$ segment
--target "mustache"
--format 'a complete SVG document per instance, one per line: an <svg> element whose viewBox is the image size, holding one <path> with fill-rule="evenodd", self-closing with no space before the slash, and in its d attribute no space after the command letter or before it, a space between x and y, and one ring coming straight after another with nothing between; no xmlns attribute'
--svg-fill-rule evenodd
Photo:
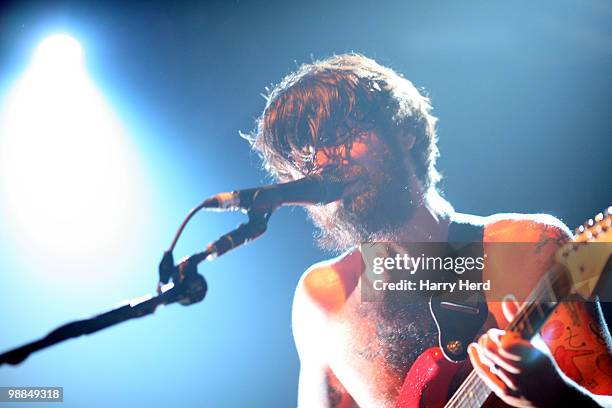
<svg viewBox="0 0 612 408"><path fill-rule="evenodd" d="M367 168L366 170L365 166L353 163L349 163L330 167L326 167L324 173L336 178L343 180L349 180L364 179L368 177Z"/></svg>
<svg viewBox="0 0 612 408"><path fill-rule="evenodd" d="M327 167L324 170L325 175L333 179L352 182L352 184L345 190L344 195L341 201L344 203L365 191L370 187L374 186L374 182L368 173L366 168L364 166L356 164L342 164L344 165L339 165Z"/></svg>
<svg viewBox="0 0 612 408"><path fill-rule="evenodd" d="M389 169L385 169L375 173L367 172L365 168L361 166L355 166L348 170L345 177L350 177L357 178L359 181L351 186L346 192L341 202L344 209L354 213L360 213L375 205L377 200L382 199L388 199L399 192L400 187L394 179L395 173ZM406 190L406 187L401 188Z"/></svg>
<svg viewBox="0 0 612 408"><path fill-rule="evenodd" d="M334 254L338 254L362 242L382 238L393 241L397 229L413 215L410 186L408 180L404 175L407 173L399 161L389 156L388 160L374 162L369 171L367 166L348 162L331 169L325 169L325 173L333 172L334 177L344 180L359 178L346 192L341 200L327 205L310 207L307 211L317 230L314 237L318 247Z"/></svg>

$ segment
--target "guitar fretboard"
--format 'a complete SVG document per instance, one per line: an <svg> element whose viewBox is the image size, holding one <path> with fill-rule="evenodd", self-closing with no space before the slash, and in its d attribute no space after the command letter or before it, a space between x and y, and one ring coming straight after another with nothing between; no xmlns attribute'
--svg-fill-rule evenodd
<svg viewBox="0 0 612 408"><path fill-rule="evenodd" d="M570 287L569 278L564 267L560 265L556 265L547 272L525 302L523 307L505 330L516 332L526 339L532 339L539 331L542 326L561 300L568 296ZM480 378L476 372L472 370L444 408L466 407L480 408L489 397L491 393L490 389Z"/></svg>

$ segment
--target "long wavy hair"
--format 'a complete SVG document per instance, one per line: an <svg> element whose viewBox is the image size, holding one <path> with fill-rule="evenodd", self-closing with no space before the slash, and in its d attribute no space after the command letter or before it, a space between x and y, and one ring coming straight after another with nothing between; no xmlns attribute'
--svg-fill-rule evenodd
<svg viewBox="0 0 612 408"><path fill-rule="evenodd" d="M416 141L410 150L416 175L426 189L434 187L441 177L434 166L438 155L435 125L437 120L431 113L432 108L429 99L418 91L412 83L393 70L383 66L371 59L359 54L344 54L303 65L296 71L288 75L268 93L266 107L257 121L256 129L252 133L243 135L262 159L264 166L277 181L289 181L299 178L316 170L315 155L318 150L344 145L343 151L349 156L352 142L364 128L376 127L393 147L402 142L401 135L413 135Z"/></svg>

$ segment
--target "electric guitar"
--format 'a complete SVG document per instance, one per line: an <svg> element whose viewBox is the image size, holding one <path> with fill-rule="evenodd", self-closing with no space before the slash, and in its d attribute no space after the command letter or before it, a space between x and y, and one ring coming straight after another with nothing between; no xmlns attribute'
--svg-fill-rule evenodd
<svg viewBox="0 0 612 408"><path fill-rule="evenodd" d="M559 303L570 295L576 295L584 299L591 299L603 290L611 290L612 273L612 207L609 207L605 214L601 213L576 230L574 241L566 243L555 254L555 266L546 273L526 300L523 307L506 329L519 333L524 339L531 339L535 336ZM407 375L395 404L395 408L426 408L481 407L492 393L475 371L471 372L450 399L448 399L449 386L460 365L447 361L439 347L433 347L421 354L414 363ZM589 243L599 243L594 246Z"/></svg>

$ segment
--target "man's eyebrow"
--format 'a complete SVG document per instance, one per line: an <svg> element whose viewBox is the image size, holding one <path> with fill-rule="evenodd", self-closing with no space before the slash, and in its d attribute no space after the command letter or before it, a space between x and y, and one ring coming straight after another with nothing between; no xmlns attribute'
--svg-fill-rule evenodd
<svg viewBox="0 0 612 408"><path fill-rule="evenodd" d="M335 131L324 131L318 139L321 142L319 146L315 146L315 148L320 147L329 147L344 146L349 147L354 141L362 139L364 134L369 132L372 129L357 125L353 126L350 126L346 124L336 126Z"/></svg>

